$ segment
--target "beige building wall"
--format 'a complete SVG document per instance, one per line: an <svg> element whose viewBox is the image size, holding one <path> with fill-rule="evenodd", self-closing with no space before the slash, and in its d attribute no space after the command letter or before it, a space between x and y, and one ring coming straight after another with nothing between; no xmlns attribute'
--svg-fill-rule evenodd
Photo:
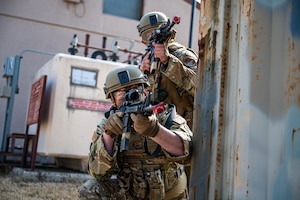
<svg viewBox="0 0 300 200"><path fill-rule="evenodd" d="M68 54L68 48L70 48L70 42L74 34L77 34L80 43L84 44L86 35L90 35L89 45L98 47L102 47L103 36L107 36L106 48L111 49L112 41L118 38L124 38L127 40L119 40L118 45L123 49L129 48L129 40L134 42L133 51L144 53L145 47L141 42L136 27L139 21L106 14L102 12L103 0L85 0L80 4L69 3L63 0L0 0L0 65L5 63L6 57L11 56L22 55L19 80L19 91L15 98L12 121L11 131L18 132L24 131L31 83L36 72L53 57L44 52L61 53ZM181 17L180 25L176 25L177 35L177 40L188 47L191 12L191 4L184 0L143 0L143 13L156 10L164 12L170 17L177 15ZM199 9L195 10L194 27L192 48L197 51L198 46ZM4 122L7 99L0 98L0 113L1 141ZM127 60L128 54L119 52L120 62ZM78 56L84 56L84 48L79 48ZM0 76L0 85L6 84L6 79ZM95 50L89 49L88 54L89 58ZM68 91L60 91L63 93Z"/></svg>

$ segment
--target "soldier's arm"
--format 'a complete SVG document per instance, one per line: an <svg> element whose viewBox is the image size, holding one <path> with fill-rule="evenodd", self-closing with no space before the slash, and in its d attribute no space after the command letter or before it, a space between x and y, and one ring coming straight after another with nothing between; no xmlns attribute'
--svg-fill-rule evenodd
<svg viewBox="0 0 300 200"><path fill-rule="evenodd" d="M160 128L158 134L154 137L150 138L154 141L160 145L164 150L168 157L172 159L181 163L185 163L188 162L191 156L192 140L193 134L187 125L185 119L178 115L176 115L176 116L173 120L171 127L168 129L160 125Z"/></svg>
<svg viewBox="0 0 300 200"><path fill-rule="evenodd" d="M173 55L169 55L168 63L163 68L162 73L170 80L175 83L178 87L182 88L189 93L189 94L194 95L195 91L196 78L196 74L194 70L190 68L185 66L178 58Z"/></svg>
<svg viewBox="0 0 300 200"><path fill-rule="evenodd" d="M162 148L172 155L175 156L183 156L184 154L184 147L183 142L180 137L175 134L175 133L160 125L158 133L155 137L152 137L152 140L159 144Z"/></svg>
<svg viewBox="0 0 300 200"><path fill-rule="evenodd" d="M115 142L114 144L115 137L111 137L111 136L104 133L103 136L103 140L104 146L107 152L111 155L113 155L114 151L114 146Z"/></svg>
<svg viewBox="0 0 300 200"><path fill-rule="evenodd" d="M98 180L102 180L109 179L113 173L116 162L117 145L113 144L112 148L113 148L112 152L115 152L112 154L106 149L104 141L104 137L106 137L103 130L103 127L107 119L103 119L99 124L93 136L91 145L90 146L90 151L88 161L88 171L90 175Z"/></svg>

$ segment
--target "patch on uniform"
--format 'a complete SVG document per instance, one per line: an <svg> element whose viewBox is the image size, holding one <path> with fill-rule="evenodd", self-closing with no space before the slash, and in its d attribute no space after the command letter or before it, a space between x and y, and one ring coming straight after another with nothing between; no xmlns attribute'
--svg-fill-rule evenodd
<svg viewBox="0 0 300 200"><path fill-rule="evenodd" d="M194 51L188 48L187 49L185 48L181 48L179 49L178 49L172 53L173 55L183 62L184 65L188 67L192 68L196 67L197 61L197 56Z"/></svg>
<svg viewBox="0 0 300 200"><path fill-rule="evenodd" d="M186 66L191 67L195 67L196 66L196 62L192 59L188 58L184 58L184 61L183 61Z"/></svg>
<svg viewBox="0 0 300 200"><path fill-rule="evenodd" d="M176 115L174 119L173 118L173 122L174 122L180 125L185 123L186 121L184 118L179 115Z"/></svg>
<svg viewBox="0 0 300 200"><path fill-rule="evenodd" d="M191 67L195 67L197 63L197 57L195 53L190 49L188 49L184 52L183 57L183 62L186 66Z"/></svg>

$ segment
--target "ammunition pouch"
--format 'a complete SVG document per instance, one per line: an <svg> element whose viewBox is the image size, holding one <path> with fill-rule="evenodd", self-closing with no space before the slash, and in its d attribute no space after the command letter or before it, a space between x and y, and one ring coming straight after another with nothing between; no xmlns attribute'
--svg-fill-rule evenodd
<svg viewBox="0 0 300 200"><path fill-rule="evenodd" d="M166 193L173 190L171 189L175 189L179 182L180 178L184 172L184 166L170 160L166 156L161 150L158 155L154 156L152 155L155 150L157 144L149 139L147 142L147 148L151 153L147 152L144 147L143 143L145 137L142 137L136 134L133 134L129 144L131 148L127 151L122 152L118 154L117 160L119 173L118 172L117 178L120 179L119 185L122 189L131 194L136 198L133 199L164 199L168 193ZM162 121L165 124L169 124L169 118L170 120L174 109L168 109L169 111Z"/></svg>
<svg viewBox="0 0 300 200"><path fill-rule="evenodd" d="M147 182L146 181L143 173L142 170L137 170L139 171L133 172L134 179L133 177L133 189L134 193L137 198L144 199L146 196L148 190L147 186Z"/></svg>
<svg viewBox="0 0 300 200"><path fill-rule="evenodd" d="M124 169L120 171L119 170L118 177L118 185L120 186L121 190L124 190L121 192L125 192L124 193L128 191L129 191L131 185L132 175L131 170L128 168L126 168Z"/></svg>
<svg viewBox="0 0 300 200"><path fill-rule="evenodd" d="M173 189L178 183L179 177L183 174L184 170L184 166L174 163L170 163L166 165L165 159L161 158L156 158L155 161L144 159L138 161L135 159L127 159L122 161L121 167L126 169L121 171L123 172L118 173L119 185L122 189L120 190L132 191L133 195L138 199L156 199L165 199L165 193ZM131 189L129 189L131 183Z"/></svg>
<svg viewBox="0 0 300 200"><path fill-rule="evenodd" d="M164 181L163 179L162 172L158 169L151 172L146 172L146 179L148 183L149 187L149 199L164 199L165 197L165 192Z"/></svg>

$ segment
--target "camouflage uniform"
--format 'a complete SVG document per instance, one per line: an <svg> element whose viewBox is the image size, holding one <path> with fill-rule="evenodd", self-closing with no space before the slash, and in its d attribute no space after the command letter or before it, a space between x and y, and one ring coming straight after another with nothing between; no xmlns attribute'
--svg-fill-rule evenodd
<svg viewBox="0 0 300 200"><path fill-rule="evenodd" d="M104 128L107 118L103 119L98 125L93 137L90 149L88 168L88 172L94 179L87 182L79 189L80 196L89 199L156 199L188 199L186 175L184 171L184 164L190 162L192 133L184 120L181 116L176 114L175 107L169 106L167 110L157 115L159 122L180 137L183 141L185 155L176 157L171 155L163 149L151 139L145 136L132 132L129 142L129 149L122 152L118 151L119 147L119 140L115 139L114 150L114 155L109 155L104 146L103 141L103 134ZM110 178L115 174L115 178Z"/></svg>
<svg viewBox="0 0 300 200"><path fill-rule="evenodd" d="M188 125L192 128L193 116L193 108L196 77L196 71L198 59L197 55L193 50L175 42L176 31L171 29L176 24L180 23L180 17L174 17L171 24L171 21L164 13L158 11L154 11L146 13L142 16L137 27L138 31L143 43L148 45L147 50L153 49L152 42L164 43L165 47L165 51L167 54L169 59L167 65L160 62L152 62L150 71L149 80L152 87L152 92L155 96L154 100L168 102L166 103L174 104L177 108L177 112L187 120ZM146 70L143 65L141 70ZM156 69L154 75L152 69Z"/></svg>
<svg viewBox="0 0 300 200"><path fill-rule="evenodd" d="M153 92L155 100L159 101L163 101L167 103L175 105L178 113L186 119L188 124L190 128L192 128L193 116L193 109L195 89L196 76L197 62L198 58L196 53L192 50L178 43L174 40L176 32L173 31L172 35L165 43L166 48L169 54L169 60L167 65L164 65L161 63L158 64L157 69L154 74L148 74L150 84L151 86L150 90ZM167 98L160 97L163 92L167 92Z"/></svg>

